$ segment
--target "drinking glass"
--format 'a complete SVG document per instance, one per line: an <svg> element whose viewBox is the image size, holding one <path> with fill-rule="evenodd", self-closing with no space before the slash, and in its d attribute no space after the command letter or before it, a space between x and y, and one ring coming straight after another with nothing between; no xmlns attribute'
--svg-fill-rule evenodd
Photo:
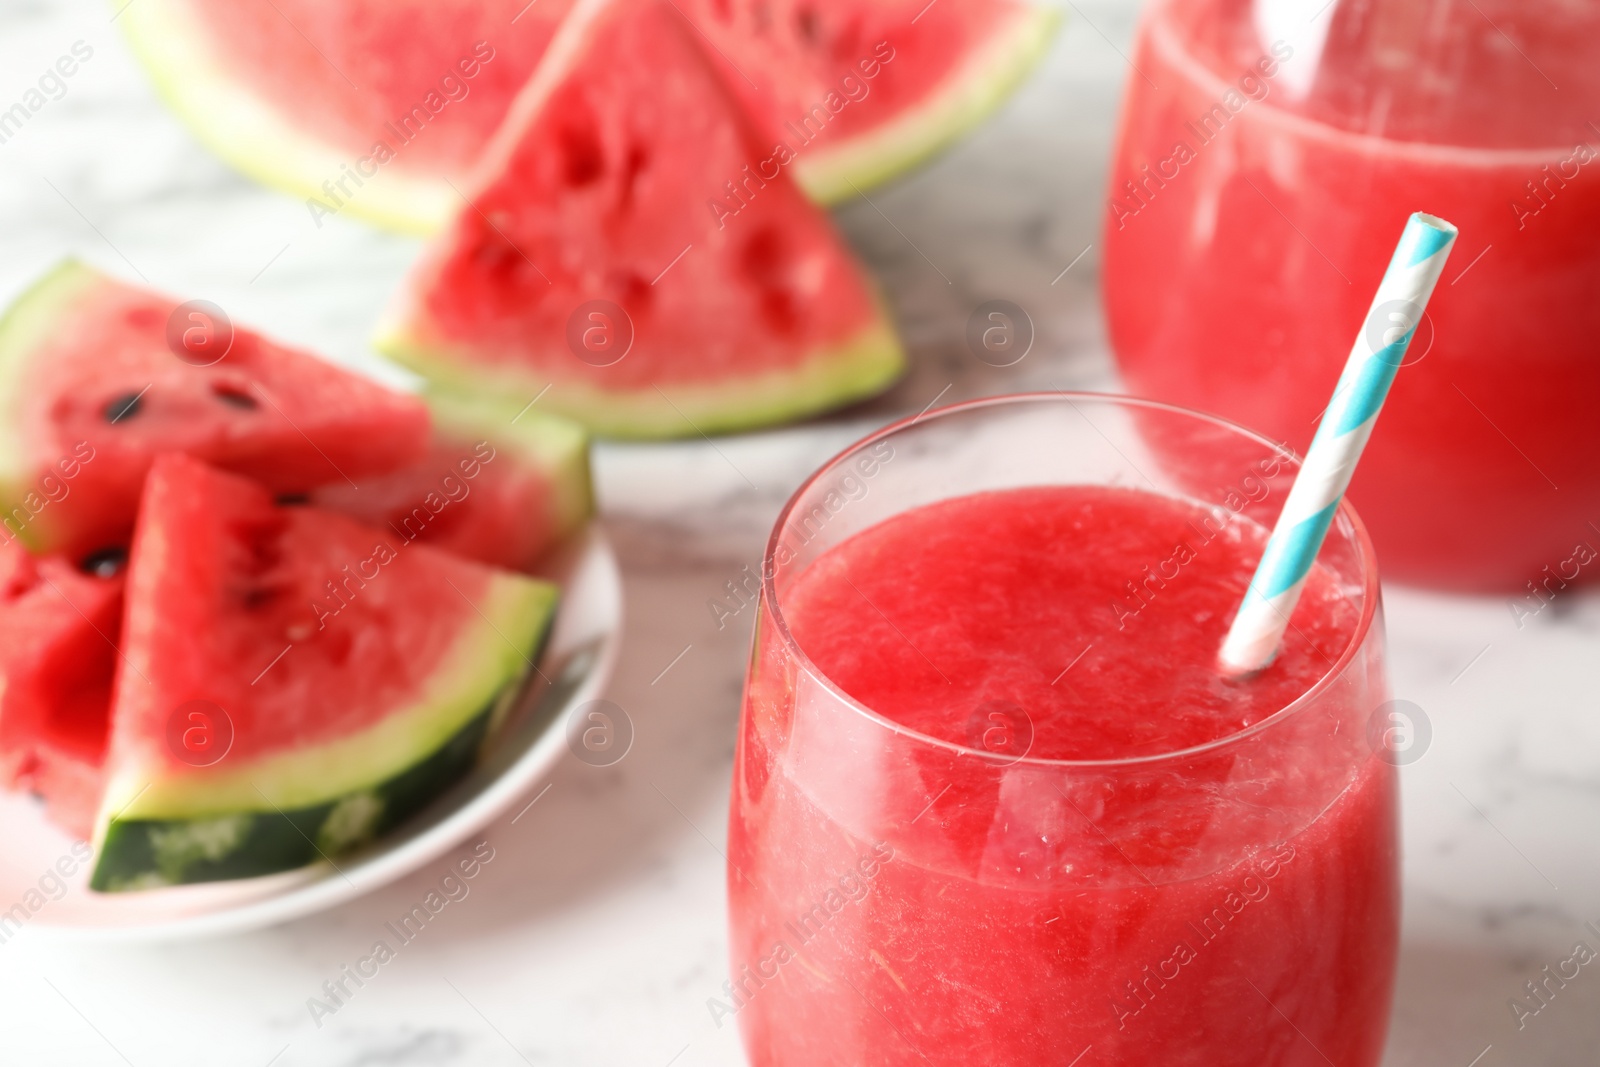
<svg viewBox="0 0 1600 1067"><path fill-rule="evenodd" d="M1055 394L985 399L920 416L877 432L826 463L787 503L769 540L735 762L728 847L732 978L712 1009L720 1024L736 1018L752 1067L938 1067L987 1063L1024 1067L1081 1063L1364 1067L1377 1063L1385 1034L1397 948L1398 900L1395 758L1373 731L1391 728L1378 586L1371 545L1355 513L1341 506L1318 559L1360 617L1350 642L1322 679L1287 706L1242 731L1187 750L1127 759L1059 760L1031 757L1018 735L1050 725L982 718L965 745L916 733L850 698L812 663L785 621L786 595L811 562L856 534L907 510L978 492L1028 486L1130 486L1231 512L1270 527L1299 465L1277 445L1226 421L1158 403L1096 394ZM1153 671L1164 649L1149 648Z"/></svg>
<svg viewBox="0 0 1600 1067"><path fill-rule="evenodd" d="M1487 0L1151 0L1137 32L1110 179L1104 246L1104 289L1112 344L1130 391L1239 418L1298 449L1306 448L1409 212L1424 210L1457 224L1461 236L1349 491L1373 533L1387 577L1455 590L1533 593L1571 582L1600 546L1592 503L1600 493L1600 363L1591 353L1600 322L1600 149L1592 104L1600 95L1600 4Z"/></svg>

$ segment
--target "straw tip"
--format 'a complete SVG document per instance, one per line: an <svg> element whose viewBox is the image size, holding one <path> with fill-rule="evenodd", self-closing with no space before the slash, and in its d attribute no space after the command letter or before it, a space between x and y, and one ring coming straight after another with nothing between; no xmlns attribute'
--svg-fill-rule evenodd
<svg viewBox="0 0 1600 1067"><path fill-rule="evenodd" d="M1243 681L1269 667L1278 656L1283 625L1261 628L1258 620L1249 620L1245 611L1241 611L1225 639L1217 657L1216 671L1229 680ZM1273 617L1280 620L1286 618L1275 611Z"/></svg>
<svg viewBox="0 0 1600 1067"><path fill-rule="evenodd" d="M1267 668L1276 658L1276 648L1265 662L1243 662L1226 655L1220 655L1216 661L1215 668L1218 674L1228 681L1240 682L1247 681Z"/></svg>
<svg viewBox="0 0 1600 1067"><path fill-rule="evenodd" d="M1459 232L1454 225L1435 216L1419 212L1411 214L1390 267L1411 268L1430 260L1435 260L1435 267L1440 267L1454 245Z"/></svg>
<svg viewBox="0 0 1600 1067"><path fill-rule="evenodd" d="M1410 217L1410 221L1414 224L1425 226L1440 233L1452 236L1458 235L1459 231L1455 225L1443 219L1433 215L1421 212L1415 212Z"/></svg>

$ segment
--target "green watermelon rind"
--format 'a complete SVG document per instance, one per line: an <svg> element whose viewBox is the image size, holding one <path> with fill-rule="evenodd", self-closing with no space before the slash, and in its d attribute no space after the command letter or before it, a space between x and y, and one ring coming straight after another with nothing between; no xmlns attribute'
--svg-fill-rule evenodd
<svg viewBox="0 0 1600 1067"><path fill-rule="evenodd" d="M130 46L147 70L163 98L204 145L235 168L259 182L332 207L320 182L340 177L342 166L356 163L355 155L307 134L220 67L199 26L184 12L185 0L111 0ZM418 178L388 166L366 182L338 210L389 230L426 236L443 228L461 204L448 181L436 177Z"/></svg>
<svg viewBox="0 0 1600 1067"><path fill-rule="evenodd" d="M493 705L476 715L448 742L419 763L375 787L311 807L275 812L246 812L190 820L118 819L109 824L91 880L91 889L103 892L125 892L176 885L257 877L297 869L324 859L329 861L358 845L389 832L471 771L490 732L494 713Z"/></svg>
<svg viewBox="0 0 1600 1067"><path fill-rule="evenodd" d="M553 379L532 368L474 363L416 339L416 330L392 323L382 328L373 343L381 353L428 379L434 391L461 396L534 395L549 387L540 405L581 424L597 435L614 439L655 440L744 431L811 416L877 395L904 374L906 362L902 344L881 313L849 341L811 355L796 367L720 384L665 383L660 387L621 391L602 390L582 381Z"/></svg>
<svg viewBox="0 0 1600 1067"><path fill-rule="evenodd" d="M842 203L909 171L951 145L997 110L1031 73L1052 42L1062 19L1059 12L1048 7L1023 7L978 50L969 57L962 71L946 79L941 91L870 135L854 138L838 148L823 147L801 155L795 164L796 180L812 199L827 205Z"/></svg>
<svg viewBox="0 0 1600 1067"><path fill-rule="evenodd" d="M39 344L102 280L101 276L79 261L68 259L58 264L17 297L0 318L0 519L10 516L36 488L35 457L18 434L21 407L30 400L25 378ZM36 519L25 524L17 535L23 544L37 551L47 547L49 508L45 507ZM7 527L0 538L9 538L11 528Z"/></svg>
<svg viewBox="0 0 1600 1067"><path fill-rule="evenodd" d="M463 627L451 651L412 706L392 712L369 728L331 742L279 751L245 765L225 757L210 768L172 773L164 767L119 766L108 782L97 825L93 887L115 891L227 877L251 877L295 868L321 854L331 858L386 828L385 805L413 811L460 776L460 761L439 755L455 751L474 730L488 737L521 694L549 631L560 594L554 585L512 574L496 574L475 606L480 619ZM313 824L316 847L306 857L283 843Z"/></svg>
<svg viewBox="0 0 1600 1067"><path fill-rule="evenodd" d="M482 437L495 447L512 450L522 461L543 471L549 478L554 534L558 539L582 527L595 513L589 433L577 423L538 411L531 405L481 397L472 398L434 391L424 395L436 424L447 431L471 438Z"/></svg>

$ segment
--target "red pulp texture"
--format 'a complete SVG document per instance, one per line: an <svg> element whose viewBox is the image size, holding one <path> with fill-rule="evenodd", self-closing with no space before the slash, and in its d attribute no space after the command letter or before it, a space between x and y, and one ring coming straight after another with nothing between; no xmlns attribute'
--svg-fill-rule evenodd
<svg viewBox="0 0 1600 1067"><path fill-rule="evenodd" d="M753 1065L1063 1064L1092 1045L1097 1061L1116 1064L1375 1065L1385 1032L1399 924L1393 769L1324 724L1366 710L1359 690L1322 697L1251 737L1300 736L1299 745L1244 744L1143 770L1061 769L1016 757L1094 759L1156 756L1228 737L1280 710L1320 682L1356 635L1359 613L1325 570L1315 569L1279 659L1253 682L1218 679L1212 662L1264 543L1264 530L1238 518L1207 539L1204 510L1131 490L1065 486L962 497L902 514L824 553L779 596L796 643L833 684L900 727L1003 757L992 761L918 741L838 706L788 658L770 615L761 621L741 737L729 847L734 980L721 1004L739 1020ZM1178 557L1178 571L1135 600L1125 584Z"/></svg>
<svg viewBox="0 0 1600 1067"><path fill-rule="evenodd" d="M1600 216L1600 140L1582 110L1600 89L1596 11L1496 1L1475 5L1339 4L1309 97L1297 101L1277 51L1250 31L1252 6L1238 0L1154 4L1132 60L1149 78L1131 77L1110 184L1105 293L1112 339L1130 392L1227 415L1303 450L1308 445L1409 212L1422 209L1456 223L1461 235L1352 484L1349 497L1368 522L1387 576L1443 588L1500 591L1572 578L1600 544L1592 503L1600 492L1600 368L1590 340L1600 328L1600 246L1592 236ZM1406 43L1422 38L1436 50L1408 57Z"/></svg>
<svg viewBox="0 0 1600 1067"><path fill-rule="evenodd" d="M227 72L308 132L347 152L351 171L361 159L375 158L382 166L419 175L462 179L505 115L507 107L539 61L562 18L572 7L570 0L543 0L531 8L525 0L494 0L441 4L428 0L388 0L376 5L320 0L234 0L229 4L187 0L184 13L196 20ZM347 180L341 195L360 197L360 188ZM328 178L337 183L349 172L329 172ZM372 163L361 168L371 177Z"/></svg>
<svg viewBox="0 0 1600 1067"><path fill-rule="evenodd" d="M17 543L0 544L0 785L26 789L40 795L52 820L71 833L87 838L100 794L100 775L107 739L110 692L117 661L115 643L120 636L123 595L123 576L99 577L85 573L59 556L33 558Z"/></svg>
<svg viewBox="0 0 1600 1067"><path fill-rule="evenodd" d="M364 478L358 488L339 483L325 486L310 495L314 505L354 517L378 528L490 566L520 570L529 568L562 532L551 499L556 490L546 472L505 449L498 449L486 442L436 435L424 460L391 473Z"/></svg>
<svg viewBox="0 0 1600 1067"><path fill-rule="evenodd" d="M973 54L1027 8L1010 0L959 0L928 7L925 0L882 0L867 4L842 3L837 0L779 0L775 3L732 0L695 0L685 5L698 29L717 47L714 58L726 81L772 145L784 144L796 152L803 168L808 153L870 135L922 105L964 71Z"/></svg>
<svg viewBox="0 0 1600 1067"><path fill-rule="evenodd" d="M653 384L723 384L730 377L784 371L855 341L880 315L869 283L825 214L809 202L785 172L746 180L744 170L769 152L708 62L703 44L671 4L644 0L621 4L596 16L544 99L516 107L484 160L485 179L415 275L422 342L475 362L517 367L610 390L653 392ZM615 305L599 321L633 339L622 356L599 355L590 363L583 349L584 306L595 300ZM729 183L748 181L744 200L732 198Z"/></svg>

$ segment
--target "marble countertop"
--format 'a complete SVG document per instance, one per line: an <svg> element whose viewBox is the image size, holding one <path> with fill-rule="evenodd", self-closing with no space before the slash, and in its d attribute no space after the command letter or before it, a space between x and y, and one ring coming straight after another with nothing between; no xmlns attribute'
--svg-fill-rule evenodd
<svg viewBox="0 0 1600 1067"><path fill-rule="evenodd" d="M66 947L20 936L0 948L0 1061L19 1064L156 1065L560 1064L693 1067L742 1063L734 1026L717 1027L705 1005L724 980L723 856L727 790L749 618L717 621L706 603L758 558L766 531L787 494L821 460L874 425L932 403L1035 387L1115 387L1096 294L1103 177L1135 7L1119 0L1068 2L1068 23L1040 73L984 130L911 179L839 211L840 222L884 284L916 359L916 371L888 396L839 418L719 441L598 448L597 470L605 518L627 578L625 661L608 694L636 723L631 753L609 769L569 760L527 816L488 831L497 858L446 913L333 1016L314 1023L305 1003L441 877L443 864L317 917L249 935L163 947ZM1506 1002L1546 965L1565 959L1600 909L1600 595L1570 591L1520 629L1506 602L1386 589L1396 695L1421 707L1432 723L1432 747L1404 770L1405 928L1398 997L1387 1065L1591 1067L1600 1055L1600 971L1586 970L1519 1031ZM252 185L203 150L160 105L99 3L10 0L0 10L0 102L12 102L79 39L94 50L67 88L0 149L0 296L8 297L65 252L179 293L203 293L246 322L344 359L361 359L366 332L417 246L338 217L315 229L299 202ZM967 315L985 298L1016 301L1034 319L1039 337L1029 358L1005 370L978 363L961 341Z"/></svg>

